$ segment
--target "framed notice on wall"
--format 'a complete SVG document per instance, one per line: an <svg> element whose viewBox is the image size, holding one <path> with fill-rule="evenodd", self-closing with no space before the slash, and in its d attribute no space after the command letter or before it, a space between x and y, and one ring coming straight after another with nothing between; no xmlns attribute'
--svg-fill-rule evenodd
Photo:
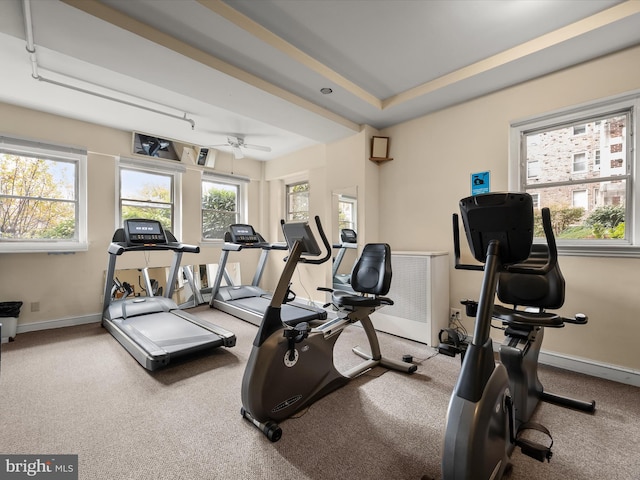
<svg viewBox="0 0 640 480"><path fill-rule="evenodd" d="M387 161L392 160L389 156L389 137L373 136L371 140L371 153L370 160L379 163Z"/></svg>

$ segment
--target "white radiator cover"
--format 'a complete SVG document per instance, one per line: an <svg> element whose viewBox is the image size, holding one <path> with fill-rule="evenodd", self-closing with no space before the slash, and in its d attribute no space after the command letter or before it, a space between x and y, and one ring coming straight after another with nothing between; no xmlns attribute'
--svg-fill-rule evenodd
<svg viewBox="0 0 640 480"><path fill-rule="evenodd" d="M390 291L387 296L394 301L394 305L384 307L370 316L377 330L413 340L432 346L438 346L438 333L448 325L449 307L449 268L448 252L392 252L391 259L393 272Z"/></svg>

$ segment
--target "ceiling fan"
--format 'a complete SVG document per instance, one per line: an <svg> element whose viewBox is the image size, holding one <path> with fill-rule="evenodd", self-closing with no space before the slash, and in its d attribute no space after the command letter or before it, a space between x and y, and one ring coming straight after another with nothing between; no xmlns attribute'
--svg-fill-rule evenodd
<svg viewBox="0 0 640 480"><path fill-rule="evenodd" d="M211 148L222 147L231 147L234 155L234 159L239 159L244 158L243 148L249 149L258 150L266 152L271 152L271 148L267 146L256 145L248 144L244 143L244 138L237 136L227 136L227 144L213 145L212 144Z"/></svg>

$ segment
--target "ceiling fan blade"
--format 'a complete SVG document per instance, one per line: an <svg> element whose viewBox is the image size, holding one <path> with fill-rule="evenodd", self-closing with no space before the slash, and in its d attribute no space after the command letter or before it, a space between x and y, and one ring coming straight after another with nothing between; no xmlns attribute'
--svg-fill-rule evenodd
<svg viewBox="0 0 640 480"><path fill-rule="evenodd" d="M258 145L246 144L241 145L249 149L251 149L258 150L266 152L271 152L271 147Z"/></svg>

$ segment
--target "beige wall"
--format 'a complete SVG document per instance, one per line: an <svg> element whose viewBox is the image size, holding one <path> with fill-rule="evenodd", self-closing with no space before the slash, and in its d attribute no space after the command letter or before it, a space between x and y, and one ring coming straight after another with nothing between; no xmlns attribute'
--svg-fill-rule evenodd
<svg viewBox="0 0 640 480"><path fill-rule="evenodd" d="M640 47L636 47L480 98L382 131L392 139L391 155L395 159L380 167L380 230L387 234L395 248L407 250L449 250L453 259L451 224L451 214L457 211L457 201L470 194L470 177L472 173L491 170L491 191L507 190L509 126L512 121L640 88ZM640 357L635 350L640 331L635 300L640 278L640 259L577 257L560 257L560 263L567 282L566 302L561 312L566 315L584 311L589 317L589 323L583 327L570 325L561 330L547 329L543 350L640 371ZM479 273L452 270L450 281L451 303L455 307L458 299L477 298L481 279ZM465 322L470 329L472 320Z"/></svg>
<svg viewBox="0 0 640 480"><path fill-rule="evenodd" d="M0 254L0 301L24 301L18 325L47 321L99 315L101 311L101 297L104 287L104 273L107 263L107 249L115 228L116 216L116 200L117 156L128 156L131 148L131 132L116 130L0 103L0 133L42 141L79 146L88 149L88 251L70 254L24 253ZM187 243L198 244L200 240L200 172L198 166L191 166L183 175L182 201L183 207L183 235L181 240ZM252 160L233 161L231 155L222 153L217 156L215 171L225 173L234 172L252 179L249 185L249 222L258 223L261 212L263 163ZM183 264L198 263L218 263L220 248L202 247L200 255L184 254ZM234 259L242 264L243 279L250 283L258 256L251 254ZM117 268L136 268L145 266L143 254L129 254L118 259ZM150 255L150 266L168 265L172 259L169 253L157 252ZM31 312L31 302L40 302L40 312Z"/></svg>

